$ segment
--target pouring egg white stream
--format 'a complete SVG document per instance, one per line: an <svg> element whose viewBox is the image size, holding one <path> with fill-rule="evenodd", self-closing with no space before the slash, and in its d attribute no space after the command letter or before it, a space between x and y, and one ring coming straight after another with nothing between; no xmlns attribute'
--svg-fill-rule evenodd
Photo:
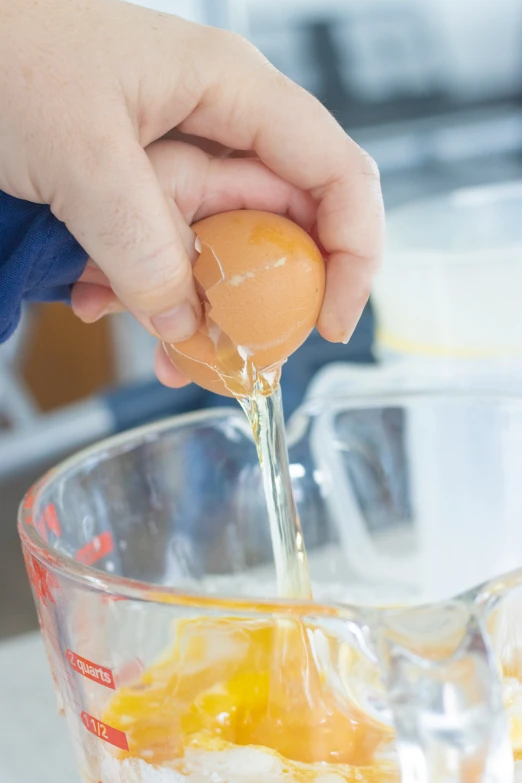
<svg viewBox="0 0 522 783"><path fill-rule="evenodd" d="M127 734L130 751L106 756L99 773L104 783L170 783L289 781L324 783L390 783L397 780L395 768L383 762L374 767L375 755L389 747L390 729L373 721L355 704L341 703L337 691L328 687L326 669L319 667L312 635L297 613L256 619L209 616L176 622L174 646L134 684L120 689L110 701L103 720ZM193 226L201 251L193 271L205 315L196 335L183 343L164 347L179 370L205 389L237 398L250 420L261 466L280 598L310 601L312 595L304 542L292 492L279 381L284 360L304 342L316 324L324 293L325 277L324 260L312 239L289 219L268 213L244 210L213 216Z"/></svg>

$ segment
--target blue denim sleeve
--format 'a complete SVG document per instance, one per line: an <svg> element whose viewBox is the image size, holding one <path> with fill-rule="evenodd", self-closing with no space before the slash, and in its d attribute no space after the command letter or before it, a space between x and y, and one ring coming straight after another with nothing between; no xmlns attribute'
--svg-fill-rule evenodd
<svg viewBox="0 0 522 783"><path fill-rule="evenodd" d="M82 275L88 255L70 233L64 224L55 217L48 206L20 200L0 191L0 342L5 341L15 330L20 318L23 301L70 301L71 286Z"/></svg>

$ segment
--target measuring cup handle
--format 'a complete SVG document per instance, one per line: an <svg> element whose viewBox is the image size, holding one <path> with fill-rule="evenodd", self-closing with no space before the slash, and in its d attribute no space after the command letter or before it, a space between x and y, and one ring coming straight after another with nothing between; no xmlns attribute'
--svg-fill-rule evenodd
<svg viewBox="0 0 522 783"><path fill-rule="evenodd" d="M507 716L503 708L502 684L498 666L487 638L472 610L454 602L431 610L413 610L398 617L385 631L384 646L389 702L395 725L402 780L420 783L510 783L514 780L514 765ZM454 624L459 615L465 621Z"/></svg>

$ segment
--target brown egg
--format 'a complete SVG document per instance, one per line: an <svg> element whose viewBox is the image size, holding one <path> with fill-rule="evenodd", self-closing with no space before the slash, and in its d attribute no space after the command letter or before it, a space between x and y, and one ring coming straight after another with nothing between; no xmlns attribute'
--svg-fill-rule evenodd
<svg viewBox="0 0 522 783"><path fill-rule="evenodd" d="M179 370L197 384L211 391L228 396L244 396L251 393L255 382L267 393L278 384L281 365L306 339L316 324L323 298L325 282L324 262L318 247L305 231L288 219L271 213L249 210L241 210L219 214L202 220L192 227L201 242L201 253L194 267L194 274L204 305L205 315L199 331L190 340L164 347Z"/></svg>

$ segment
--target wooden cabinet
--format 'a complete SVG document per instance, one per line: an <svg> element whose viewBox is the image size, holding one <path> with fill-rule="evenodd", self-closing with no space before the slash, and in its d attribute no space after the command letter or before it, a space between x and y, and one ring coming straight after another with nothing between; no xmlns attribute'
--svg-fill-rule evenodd
<svg viewBox="0 0 522 783"><path fill-rule="evenodd" d="M24 377L41 408L47 410L70 403L95 393L113 382L115 377L110 323L106 318L94 324L86 325L76 318L68 306L61 304L47 304L35 306L29 335L24 350L22 369Z"/></svg>

